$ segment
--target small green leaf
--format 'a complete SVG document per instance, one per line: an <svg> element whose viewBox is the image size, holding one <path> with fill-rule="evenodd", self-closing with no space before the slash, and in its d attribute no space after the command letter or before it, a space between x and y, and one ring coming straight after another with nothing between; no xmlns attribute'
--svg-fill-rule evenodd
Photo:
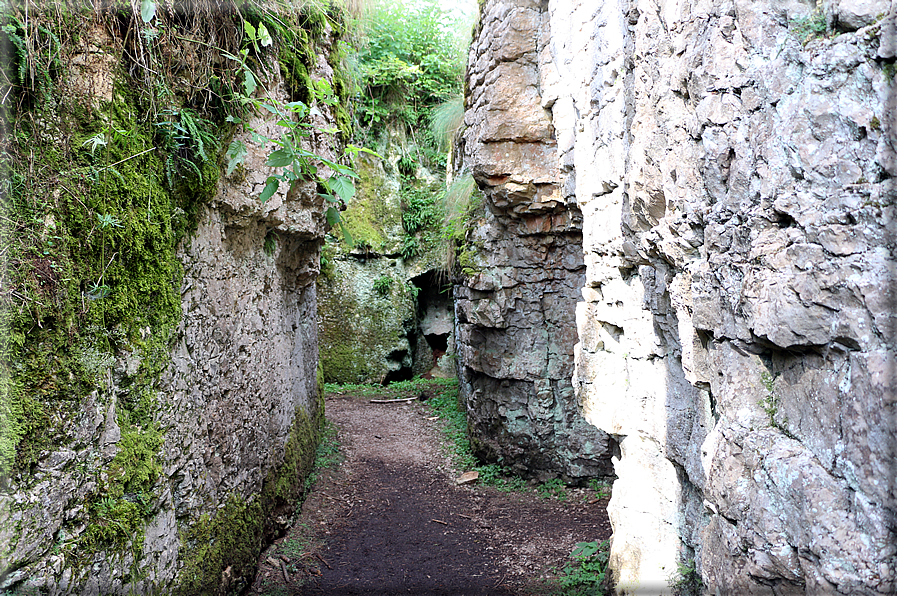
<svg viewBox="0 0 897 596"><path fill-rule="evenodd" d="M261 103L260 106L270 112L271 114L278 115L278 111L276 107L269 105L271 104Z"/></svg>
<svg viewBox="0 0 897 596"><path fill-rule="evenodd" d="M143 22L147 24L151 22L155 16L156 12L156 4L155 0L141 0L140 10L141 14L141 18Z"/></svg>
<svg viewBox="0 0 897 596"><path fill-rule="evenodd" d="M253 95L257 88L256 82L254 77L250 69L244 67L244 87L246 94L250 96Z"/></svg>
<svg viewBox="0 0 897 596"><path fill-rule="evenodd" d="M364 147L360 147L350 144L345 148L345 153L354 155L360 152L367 153L376 157L382 160L384 158L376 152L370 149Z"/></svg>
<svg viewBox="0 0 897 596"><path fill-rule="evenodd" d="M304 103L300 101L292 102L286 104L285 106L288 110L302 114L304 116L308 110L308 106Z"/></svg>
<svg viewBox="0 0 897 596"><path fill-rule="evenodd" d="M332 227L342 222L339 211L336 207L329 207L325 212L325 217L328 224Z"/></svg>
<svg viewBox="0 0 897 596"><path fill-rule="evenodd" d="M242 123L242 119L239 118L231 115L229 115L225 118L226 122L237 123Z"/></svg>
<svg viewBox="0 0 897 596"><path fill-rule="evenodd" d="M293 153L284 149L280 149L271 153L266 160L266 165L273 167L286 167L293 163L295 157Z"/></svg>
<svg viewBox="0 0 897 596"><path fill-rule="evenodd" d="M343 235L344 240L350 248L355 248L355 243L353 237L352 237L348 228L345 224L344 220L341 218L339 222L339 225Z"/></svg>
<svg viewBox="0 0 897 596"><path fill-rule="evenodd" d="M230 176L236 167L244 162L247 155L247 146L241 141L236 139L231 142L225 155L228 160L226 171L226 175Z"/></svg>
<svg viewBox="0 0 897 596"><path fill-rule="evenodd" d="M264 23L260 23L258 30L258 39L263 47L267 47L272 45L273 41Z"/></svg>
<svg viewBox="0 0 897 596"><path fill-rule="evenodd" d="M336 194L342 199L347 202L351 200L355 193L355 189L354 185L350 179L342 176L338 176L334 175L329 178L326 185L332 192Z"/></svg>
<svg viewBox="0 0 897 596"><path fill-rule="evenodd" d="M244 31L248 39L253 42L257 40L257 36L255 27L248 21L244 20L243 23L244 27Z"/></svg>
<svg viewBox="0 0 897 596"><path fill-rule="evenodd" d="M276 177L272 176L267 178L267 183L262 192L259 198L264 205L274 194L279 188L279 181Z"/></svg>

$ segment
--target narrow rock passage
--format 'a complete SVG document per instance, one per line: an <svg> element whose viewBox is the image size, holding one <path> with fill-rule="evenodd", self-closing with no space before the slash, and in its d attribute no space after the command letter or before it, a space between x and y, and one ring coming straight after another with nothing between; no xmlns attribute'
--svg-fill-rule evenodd
<svg viewBox="0 0 897 596"><path fill-rule="evenodd" d="M381 396L326 395L327 418L337 427L344 463L322 472L287 535L263 553L251 594L353 595L500 596L545 593L543 578L553 567L560 568L577 542L608 539L610 532L605 499L597 499L593 490L568 489L565 500L544 497L534 490L506 494L490 487L455 485L457 474L442 446L441 425L425 403L373 404L368 400L379 397L406 397L386 388Z"/></svg>

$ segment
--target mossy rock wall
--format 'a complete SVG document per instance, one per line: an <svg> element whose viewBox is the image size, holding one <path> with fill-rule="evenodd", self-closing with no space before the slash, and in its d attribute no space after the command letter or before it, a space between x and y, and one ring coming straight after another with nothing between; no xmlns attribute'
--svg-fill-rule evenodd
<svg viewBox="0 0 897 596"><path fill-rule="evenodd" d="M434 277L426 274L440 267L439 249L441 240L435 215L418 217L425 224L409 233L409 212L413 201L435 204L441 181L423 165L412 160L418 150L401 128L392 127L384 131L375 148L382 158L361 154L356 158L355 168L359 175L355 197L342 214L352 245L343 238L330 237L323 251L323 272L318 281L320 351L325 381L340 383L381 383L428 371L433 367L433 352L428 347L420 328L420 317L426 314L426 307L421 308L418 297L433 294L428 286Z"/></svg>
<svg viewBox="0 0 897 596"><path fill-rule="evenodd" d="M266 153L237 131L249 148L245 164L224 177L221 154L235 132L213 108L193 112L207 136L207 158L199 159L195 145L173 156L160 145L160 110L150 102L113 24L125 22L64 15L63 22L46 22L46 37L62 58L44 83L18 96L5 141L2 246L5 257L0 338L0 592L62 594L236 593L243 588L264 543L281 529L298 502L312 463L323 413L318 370L315 282L323 233L322 201L312 183L275 195L263 206L257 196L271 170L264 165ZM319 34L311 50L320 59L309 67L310 78L332 77L329 42ZM275 98L293 100L283 82L274 50L263 74ZM274 121L255 116L249 124L264 134L277 135ZM83 35L63 32L68 19L84 29ZM334 159L329 147L308 145L307 149ZM187 101L177 94L170 99L183 115ZM19 26L4 13L7 36ZM333 110L321 105L322 119L334 121Z"/></svg>

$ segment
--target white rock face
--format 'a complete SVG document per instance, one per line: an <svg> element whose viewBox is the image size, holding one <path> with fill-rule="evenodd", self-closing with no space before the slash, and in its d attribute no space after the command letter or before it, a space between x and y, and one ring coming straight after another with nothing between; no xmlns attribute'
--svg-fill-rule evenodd
<svg viewBox="0 0 897 596"><path fill-rule="evenodd" d="M611 560L620 593L673 593L678 563L694 562L709 594L887 594L897 590L895 467L897 432L895 205L897 117L893 76L895 5L871 0L822 3L819 14L802 2L691 0L577 2L552 0L537 9L548 16L531 35L542 40L538 69L540 84L515 107L491 113L490 131L502 129L501 117L527 126L532 118L517 112L535 102L550 113L557 143L555 160L542 166L546 177L562 175L582 213L586 281L577 310L578 343L573 381L586 418L620 443L610 515L614 526ZM801 39L799 24L821 18L841 34ZM536 7L522 2L486 1L483 15ZM470 77L471 104L499 83ZM484 29L479 39L498 34Z"/></svg>

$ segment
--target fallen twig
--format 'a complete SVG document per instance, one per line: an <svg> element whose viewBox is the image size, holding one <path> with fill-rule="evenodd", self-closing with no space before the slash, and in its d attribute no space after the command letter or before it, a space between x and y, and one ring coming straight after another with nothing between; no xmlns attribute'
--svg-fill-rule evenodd
<svg viewBox="0 0 897 596"><path fill-rule="evenodd" d="M285 563L281 560L281 567L285 582L290 582L290 577Z"/></svg>
<svg viewBox="0 0 897 596"><path fill-rule="evenodd" d="M315 555L320 561L326 565L328 569L332 569L332 568L326 560L322 558L320 554L316 553L315 554Z"/></svg>
<svg viewBox="0 0 897 596"><path fill-rule="evenodd" d="M435 519L431 519L431 521L437 523L448 526L449 524L446 522L441 520Z"/></svg>
<svg viewBox="0 0 897 596"><path fill-rule="evenodd" d="M387 403L402 403L414 401L419 400L419 397L410 397L412 398L394 399L380 400L376 399L368 400L372 403L386 404Z"/></svg>

